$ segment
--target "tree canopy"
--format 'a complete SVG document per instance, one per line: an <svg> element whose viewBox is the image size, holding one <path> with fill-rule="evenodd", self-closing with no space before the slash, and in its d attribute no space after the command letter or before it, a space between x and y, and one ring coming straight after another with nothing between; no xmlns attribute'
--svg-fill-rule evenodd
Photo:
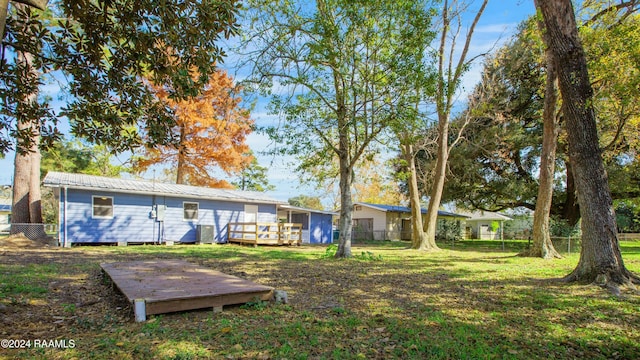
<svg viewBox="0 0 640 360"><path fill-rule="evenodd" d="M457 202L463 206L495 211L522 206L534 210L537 195L539 162L542 140L542 114L546 68L544 61L544 45L533 17L521 24L518 32L510 42L490 56L485 63L481 82L474 89L469 106L461 116L451 124L455 128L465 121L464 116L472 116L475 120L467 125L462 142L452 151L443 200ZM584 44L594 91L593 103L596 109L599 138L614 199L637 198L640 185L636 170L638 166L638 143L637 139L639 114L636 103L638 63L631 59L640 54L637 32L640 25L639 17L634 14L622 18L605 18L581 27L580 34ZM561 131L558 144L552 214L572 224L577 222L579 214L575 194L572 169L568 154L566 131ZM434 161L428 157L432 150L427 149L418 155L418 167L429 170ZM556 115L562 120L562 112ZM427 181L422 187L430 186Z"/></svg>
<svg viewBox="0 0 640 360"><path fill-rule="evenodd" d="M293 206L295 206L309 209L324 210L324 208L319 197L304 195L299 195L288 199L288 203Z"/></svg>
<svg viewBox="0 0 640 360"><path fill-rule="evenodd" d="M219 70L212 74L200 95L190 99L176 100L169 97L172 91L165 86L156 84L153 88L156 95L174 114L175 127L171 130L179 137L177 144L147 146L135 163L137 170L143 171L156 164L171 165L176 171L176 183L221 188L232 188L231 183L215 176L215 170L221 170L230 177L244 170L254 159L246 142L246 136L252 131L253 123L248 110L241 106L240 88L235 85L232 78L224 71Z"/></svg>
<svg viewBox="0 0 640 360"><path fill-rule="evenodd" d="M352 201L351 191L355 165L375 151L375 141L388 127L395 115L393 106L397 94L393 91L394 75L402 72L397 68L408 64L402 61L406 42L413 36L423 37L427 32L406 30L418 28L428 29L430 22L429 10L424 2L317 0L315 6L303 7L299 2L263 1L251 1L248 16L252 24L247 30L246 54L252 73L250 79L271 97L271 110L285 119L278 126L269 128L267 132L280 146L273 152L297 156L301 172L313 168L320 181L324 177L338 177L340 185L340 235L338 257L350 257Z"/></svg>
<svg viewBox="0 0 640 360"><path fill-rule="evenodd" d="M96 143L109 143L119 151L141 145L141 137L136 128L143 129L152 144L165 144L173 140L171 111L154 97L151 91L143 82L143 77L150 77L154 83L167 84L171 90L170 97L183 99L197 94L215 68L215 63L223 60L224 52L219 45L219 40L238 31L236 17L240 4L233 0L218 1L201 0L188 2L122 1L96 2L58 1L52 3L45 12L29 7L11 6L5 37L2 42L5 51L0 63L0 98L3 102L0 120L0 153L15 147L14 138L30 139L30 131L16 132L14 124L21 117L39 120L44 140L55 133L56 123L62 116L69 119L74 134ZM48 81L54 81L55 76L64 77L63 91L68 95L66 104L60 113L55 115L48 101L40 101L38 105L25 103L25 96L32 93ZM19 51L34 56L33 76L25 77L28 70L12 55Z"/></svg>
<svg viewBox="0 0 640 360"><path fill-rule="evenodd" d="M119 177L121 173L129 172L133 169L124 165L114 165L111 161L113 157L109 148L104 145L91 145L85 144L78 140L64 140L56 143L42 153L41 168L41 175L42 179L48 171L54 171L115 177Z"/></svg>
<svg viewBox="0 0 640 360"><path fill-rule="evenodd" d="M231 184L237 189L242 190L264 192L274 190L275 186L269 183L267 172L268 171L267 167L261 166L256 158L251 153L252 159L248 166L238 173L234 180Z"/></svg>

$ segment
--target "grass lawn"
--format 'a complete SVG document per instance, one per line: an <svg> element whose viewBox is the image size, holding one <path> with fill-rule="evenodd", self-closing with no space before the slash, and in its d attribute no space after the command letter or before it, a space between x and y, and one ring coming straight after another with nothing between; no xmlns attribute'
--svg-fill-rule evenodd
<svg viewBox="0 0 640 360"><path fill-rule="evenodd" d="M444 251L428 253L405 250L402 243L386 242L374 245L353 245L354 259L340 260L324 257L327 247L244 247L233 245L154 246L0 249L0 339L31 340L31 349L0 349L0 358L67 359L346 359L491 359L572 358L632 359L640 357L640 297L628 291L618 298L595 286L565 285L549 280L568 274L578 262L578 253L553 261L516 257L516 251L523 243L508 242L504 252L500 242L466 242L442 245ZM99 265L102 261L181 259L287 291L290 304L252 302L242 306L225 307L222 313L204 310L153 316L146 323L134 323L131 307L101 274ZM623 257L628 268L640 274L640 243L623 242ZM43 348L43 340L59 340L57 348ZM34 348L34 340L39 340L40 348Z"/></svg>

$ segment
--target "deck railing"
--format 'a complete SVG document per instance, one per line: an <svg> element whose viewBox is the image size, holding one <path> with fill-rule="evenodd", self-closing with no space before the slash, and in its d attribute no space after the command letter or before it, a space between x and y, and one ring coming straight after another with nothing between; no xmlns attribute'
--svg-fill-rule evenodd
<svg viewBox="0 0 640 360"><path fill-rule="evenodd" d="M294 223L256 223L246 222L228 223L228 242L244 243L256 245L290 245L294 244L299 245L302 241L302 224Z"/></svg>

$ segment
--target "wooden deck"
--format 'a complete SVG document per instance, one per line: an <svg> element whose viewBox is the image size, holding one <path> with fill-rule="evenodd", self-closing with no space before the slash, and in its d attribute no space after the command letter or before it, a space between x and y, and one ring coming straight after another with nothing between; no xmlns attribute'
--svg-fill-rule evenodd
<svg viewBox="0 0 640 360"><path fill-rule="evenodd" d="M102 269L112 280L114 284L127 298L134 306L136 321L145 321L147 315L206 308L221 310L224 305L241 304L257 299L266 300L271 299L273 291L272 287L260 285L237 277L178 260L158 260L156 261L138 261L101 264Z"/></svg>
<svg viewBox="0 0 640 360"><path fill-rule="evenodd" d="M300 245L302 241L302 224L294 223L228 223L228 241L234 243L261 245Z"/></svg>

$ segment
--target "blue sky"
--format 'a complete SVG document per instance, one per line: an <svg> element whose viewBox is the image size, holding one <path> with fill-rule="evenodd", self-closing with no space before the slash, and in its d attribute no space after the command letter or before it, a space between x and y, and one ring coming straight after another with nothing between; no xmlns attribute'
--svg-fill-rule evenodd
<svg viewBox="0 0 640 360"><path fill-rule="evenodd" d="M488 51L509 39L516 29L517 25L523 20L534 13L533 0L500 1L496 0L490 0L488 5L475 32L471 45L470 56L474 56ZM300 186L299 175L295 174L289 163L292 159L275 158L258 154L258 160L261 165L269 168L268 176L271 184L276 185L276 190L270 193L273 197L285 201L289 198L300 194L320 196L323 194L315 192L311 186ZM0 159L0 185L10 184L13 176L13 167L14 153L8 153L4 159ZM252 116L258 125L263 125L278 120L266 113L266 99L260 99L257 104ZM469 91L480 78L480 72L482 64L482 59L478 59L475 64L466 75L462 86ZM264 135L254 133L249 136L247 142L256 153L263 151L270 141ZM234 74L236 71L234 62L230 59L223 64L230 74ZM62 128L67 129L68 125L63 123ZM55 92L55 86L49 90ZM326 200L324 205L329 205ZM476 8L480 5L476 4Z"/></svg>

